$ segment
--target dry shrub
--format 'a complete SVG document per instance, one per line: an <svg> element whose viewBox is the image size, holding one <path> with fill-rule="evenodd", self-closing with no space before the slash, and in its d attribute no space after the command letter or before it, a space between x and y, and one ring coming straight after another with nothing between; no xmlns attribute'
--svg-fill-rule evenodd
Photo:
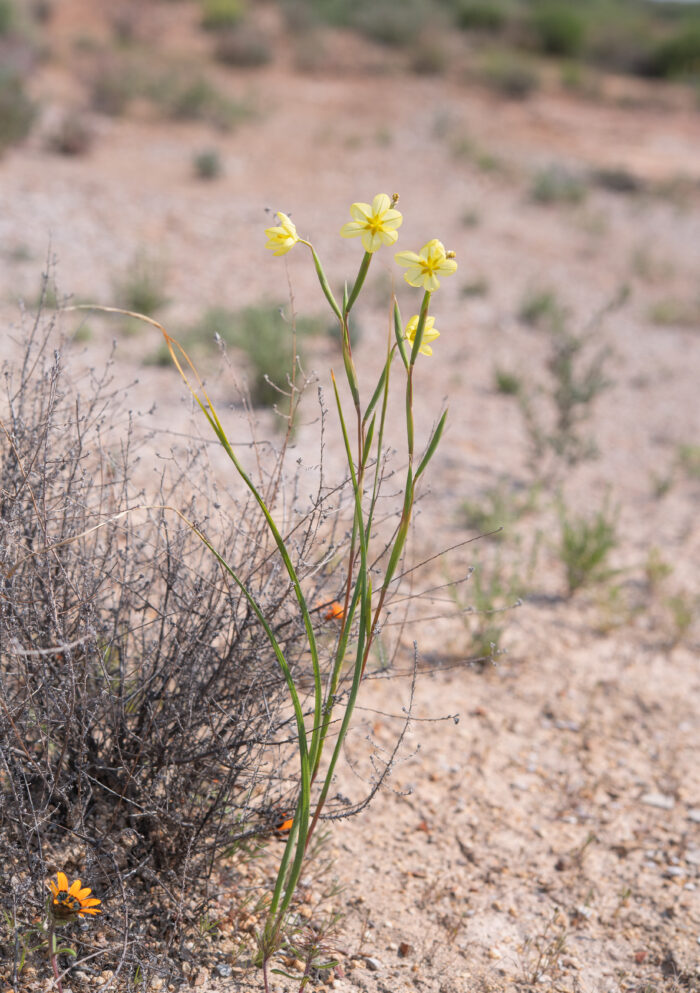
<svg viewBox="0 0 700 993"><path fill-rule="evenodd" d="M164 506L176 505L235 567L261 606L298 678L304 679L303 639L285 571L281 570L256 506L217 491L198 444L170 455L155 498L148 498L133 480L138 461L137 428L122 411L108 372L72 385L64 371L62 351L50 349L51 330L37 318L27 336L25 353L17 365L4 364L6 396L0 424L0 856L20 922L42 905L45 879L57 868L83 875L105 903L122 960L128 945L130 966L144 968L139 934L174 935L173 922L196 918L206 903L206 883L218 858L253 836L269 834L274 809L286 792L286 742L291 736L285 689L273 651L245 599L185 522ZM305 511L290 503L294 524L289 539L313 603L332 580L320 561L333 555L333 537L319 538L324 501L317 497ZM268 493L279 479L280 466L267 449Z"/></svg>

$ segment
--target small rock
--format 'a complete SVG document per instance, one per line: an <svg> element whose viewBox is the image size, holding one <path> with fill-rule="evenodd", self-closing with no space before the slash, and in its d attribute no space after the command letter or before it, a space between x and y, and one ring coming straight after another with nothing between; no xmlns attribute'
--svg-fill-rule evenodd
<svg viewBox="0 0 700 993"><path fill-rule="evenodd" d="M398 947L398 957L405 958L412 954L414 950L413 946L409 943L405 941L401 941Z"/></svg>
<svg viewBox="0 0 700 993"><path fill-rule="evenodd" d="M686 876L687 872L681 867L677 866L667 866L664 872L664 876L667 878L676 878Z"/></svg>
<svg viewBox="0 0 700 993"><path fill-rule="evenodd" d="M219 977L223 978L227 978L231 975L232 971L231 966L227 963L220 962L215 966L215 970Z"/></svg>
<svg viewBox="0 0 700 993"><path fill-rule="evenodd" d="M691 849L686 852L685 861L691 864L696 865L700 865L700 849Z"/></svg>
<svg viewBox="0 0 700 993"><path fill-rule="evenodd" d="M159 977L155 977L151 982L150 989L154 991L159 991L163 988L164 984L164 980Z"/></svg>
<svg viewBox="0 0 700 993"><path fill-rule="evenodd" d="M673 797L661 793L653 792L644 794L641 798L641 802L646 805L665 810L672 810L675 804Z"/></svg>
<svg viewBox="0 0 700 993"><path fill-rule="evenodd" d="M205 966L201 966L198 970L195 978L193 983L194 987L199 987L204 986L209 977L209 970Z"/></svg>
<svg viewBox="0 0 700 993"><path fill-rule="evenodd" d="M695 823L700 823L700 808L695 808L688 811L687 815L689 819Z"/></svg>
<svg viewBox="0 0 700 993"><path fill-rule="evenodd" d="M493 960L500 960L502 956L500 952L495 948L493 947L488 949L488 957Z"/></svg>
<svg viewBox="0 0 700 993"><path fill-rule="evenodd" d="M382 967L382 963L377 959L373 957L366 957L365 960L365 964L367 968L371 971L376 972L381 971Z"/></svg>

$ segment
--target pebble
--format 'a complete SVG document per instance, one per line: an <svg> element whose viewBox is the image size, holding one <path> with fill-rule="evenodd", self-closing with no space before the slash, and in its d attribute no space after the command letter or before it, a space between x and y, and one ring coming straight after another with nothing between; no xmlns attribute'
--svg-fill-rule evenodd
<svg viewBox="0 0 700 993"><path fill-rule="evenodd" d="M398 956L402 958L407 957L413 953L414 949L410 943L405 941L401 941L398 947Z"/></svg>
<svg viewBox="0 0 700 993"><path fill-rule="evenodd" d="M673 797L665 794L654 792L643 794L640 801L645 805L666 810L672 810L675 804Z"/></svg>
<svg viewBox="0 0 700 993"><path fill-rule="evenodd" d="M201 966L198 970L195 978L193 984L194 987L199 987L204 986L209 977L209 970L205 966Z"/></svg>
<svg viewBox="0 0 700 993"><path fill-rule="evenodd" d="M367 957L365 960L366 967L371 971L376 972L381 971L382 967L382 963L377 959L373 957Z"/></svg>
<svg viewBox="0 0 700 993"><path fill-rule="evenodd" d="M231 967L228 963L224 963L220 962L215 966L215 970L219 977L223 978L227 978L230 976L232 971Z"/></svg>
<svg viewBox="0 0 700 993"><path fill-rule="evenodd" d="M686 876L687 872L681 867L677 866L667 866L664 872L664 876L667 878L674 878Z"/></svg>
<svg viewBox="0 0 700 993"><path fill-rule="evenodd" d="M696 823L700 823L700 808L695 808L689 810L687 814L688 819Z"/></svg>

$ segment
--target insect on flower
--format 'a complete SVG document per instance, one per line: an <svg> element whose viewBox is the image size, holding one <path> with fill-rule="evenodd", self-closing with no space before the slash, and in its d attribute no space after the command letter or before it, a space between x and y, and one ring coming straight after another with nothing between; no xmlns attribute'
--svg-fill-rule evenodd
<svg viewBox="0 0 700 993"><path fill-rule="evenodd" d="M52 894L51 903L51 912L56 919L65 921L80 916L100 914L101 910L97 908L101 902L98 898L90 897L92 890L87 887L83 887L80 878L69 884L65 873L58 871L56 881L52 880L46 882Z"/></svg>

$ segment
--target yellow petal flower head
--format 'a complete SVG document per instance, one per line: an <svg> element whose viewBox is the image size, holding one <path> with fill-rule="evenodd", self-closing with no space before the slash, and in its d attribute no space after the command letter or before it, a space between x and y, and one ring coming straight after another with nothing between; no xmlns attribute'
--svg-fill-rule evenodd
<svg viewBox="0 0 700 993"><path fill-rule="evenodd" d="M300 239L294 224L287 215L281 212L277 212L277 216L280 221L280 225L266 229L265 233L269 239L265 247L273 252L274 256L280 256L286 254Z"/></svg>
<svg viewBox="0 0 700 993"><path fill-rule="evenodd" d="M434 329L435 317L427 316L425 323L419 353L428 356L432 356L432 349L429 343L435 340L440 336L440 332ZM414 315L408 322L405 329L405 338L413 345L418 327L419 319L419 315Z"/></svg>
<svg viewBox="0 0 700 993"><path fill-rule="evenodd" d="M443 244L436 238L426 243L418 254L410 251L400 252L395 255L395 261L408 270L404 275L406 282L415 287L423 287L426 291L432 292L440 287L438 276L447 276L452 274L456 271L457 267L453 252L446 252Z"/></svg>
<svg viewBox="0 0 700 993"><path fill-rule="evenodd" d="M387 194L379 194L373 198L372 205L361 202L353 203L350 208L352 221L343 225L340 232L341 236L348 238L360 236L366 253L374 253L383 245L393 245L398 238L398 230L403 220L402 215L394 206L398 199L397 195L390 199Z"/></svg>
<svg viewBox="0 0 700 993"><path fill-rule="evenodd" d="M64 921L80 916L100 914L101 910L97 909L101 901L95 898L90 898L91 888L82 887L80 878L69 884L65 873L58 871L56 881L50 880L46 882L52 894L51 910L55 918Z"/></svg>

